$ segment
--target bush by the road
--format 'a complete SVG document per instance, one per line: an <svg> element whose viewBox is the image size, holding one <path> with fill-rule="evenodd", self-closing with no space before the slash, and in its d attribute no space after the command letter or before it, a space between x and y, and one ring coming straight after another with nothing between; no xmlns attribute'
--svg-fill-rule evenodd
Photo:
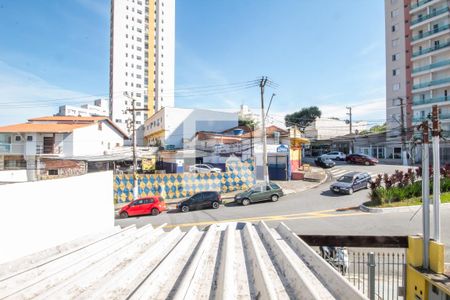
<svg viewBox="0 0 450 300"><path fill-rule="evenodd" d="M378 206L387 203L397 202L421 196L422 194L422 181L417 179L421 177L421 170L416 170L416 172L412 169L408 169L407 173L396 169L395 173L389 176L388 174L380 175L371 183L371 191L369 195L372 206ZM440 186L441 193L450 192L450 165L447 165L440 170L441 175ZM430 194L432 193L433 181L430 179Z"/></svg>

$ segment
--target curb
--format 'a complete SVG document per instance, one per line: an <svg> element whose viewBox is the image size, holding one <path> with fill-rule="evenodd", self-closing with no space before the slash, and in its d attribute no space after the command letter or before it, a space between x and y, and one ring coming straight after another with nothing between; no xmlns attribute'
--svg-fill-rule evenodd
<svg viewBox="0 0 450 300"><path fill-rule="evenodd" d="M362 203L359 207L360 210L364 212L371 213L381 213L402 212L406 212L415 211L421 207L423 206L419 205L409 206L393 207L381 208L376 208L368 207L363 204ZM439 206L450 206L450 203L444 203Z"/></svg>

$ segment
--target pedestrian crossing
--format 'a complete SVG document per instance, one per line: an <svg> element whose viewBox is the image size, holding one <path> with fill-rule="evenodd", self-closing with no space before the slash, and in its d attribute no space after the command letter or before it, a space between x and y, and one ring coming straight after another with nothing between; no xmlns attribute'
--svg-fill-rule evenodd
<svg viewBox="0 0 450 300"><path fill-rule="evenodd" d="M333 178L338 178L343 175L350 172L354 172L354 170L349 170L342 168L338 167L334 167L331 169L329 169L329 173L331 174ZM368 173L371 177L372 181L373 180L377 177L378 174L373 172L367 171L360 171L363 172Z"/></svg>

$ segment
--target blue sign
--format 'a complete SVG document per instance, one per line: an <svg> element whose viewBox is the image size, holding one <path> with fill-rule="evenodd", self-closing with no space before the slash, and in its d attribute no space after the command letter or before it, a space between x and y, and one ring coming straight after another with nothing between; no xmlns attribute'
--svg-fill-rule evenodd
<svg viewBox="0 0 450 300"><path fill-rule="evenodd" d="M278 147L277 148L277 152L281 152L285 153L289 151L289 149L287 145L282 144Z"/></svg>

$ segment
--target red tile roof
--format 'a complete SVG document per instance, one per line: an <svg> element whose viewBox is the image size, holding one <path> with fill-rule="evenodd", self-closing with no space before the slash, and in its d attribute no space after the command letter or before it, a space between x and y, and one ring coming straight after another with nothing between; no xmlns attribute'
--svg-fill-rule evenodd
<svg viewBox="0 0 450 300"><path fill-rule="evenodd" d="M67 133L72 132L76 129L93 125L93 124L89 123L79 124L68 124L48 123L44 124L26 123L11 125L0 127L0 133L35 133L33 132L40 133Z"/></svg>

